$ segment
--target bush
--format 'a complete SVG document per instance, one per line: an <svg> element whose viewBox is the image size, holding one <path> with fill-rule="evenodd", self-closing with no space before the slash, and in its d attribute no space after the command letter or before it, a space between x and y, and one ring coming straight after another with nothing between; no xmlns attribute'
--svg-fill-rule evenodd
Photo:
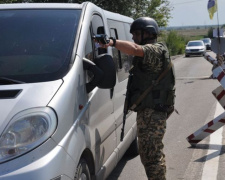
<svg viewBox="0 0 225 180"><path fill-rule="evenodd" d="M212 38L213 38L213 28L211 28L213 27L209 28L208 32L207 37Z"/></svg>
<svg viewBox="0 0 225 180"><path fill-rule="evenodd" d="M209 28L207 34L192 33L192 31L196 31L195 29L191 30L189 31L191 32L185 32L187 31L182 32L174 30L168 31L161 31L161 33L159 37L159 41L161 41L165 42L169 50L171 56L182 54L186 53L185 52L185 47L188 42L192 40L198 40L207 37L212 37L213 29L214 28ZM225 28L225 25L224 26ZM198 30L198 27L197 28Z"/></svg>
<svg viewBox="0 0 225 180"><path fill-rule="evenodd" d="M171 57L172 56L180 54L184 54L185 47L187 40L182 36L177 34L177 32L173 31L169 31L169 33L165 34L165 32L162 36L162 40L163 38L170 52Z"/></svg>

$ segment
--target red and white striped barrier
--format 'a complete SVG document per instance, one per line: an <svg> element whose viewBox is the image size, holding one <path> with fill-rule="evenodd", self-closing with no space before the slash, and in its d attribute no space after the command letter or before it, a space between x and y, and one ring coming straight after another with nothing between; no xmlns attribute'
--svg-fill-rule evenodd
<svg viewBox="0 0 225 180"><path fill-rule="evenodd" d="M221 86L219 86L219 87L212 91L212 93L217 100L218 100L221 106L225 109L225 91L223 87Z"/></svg>
<svg viewBox="0 0 225 180"><path fill-rule="evenodd" d="M225 125L225 112L223 112L223 113L208 123L186 138L188 142L192 145L195 145L201 141L205 138L210 135L221 127ZM206 54L205 55L205 59L209 61L211 64L216 65L214 69L213 70L213 76L216 77L219 82L220 82L221 86L220 86L211 92L214 96L219 102L223 108L224 110L225 108L225 67L224 63L221 65L219 65L218 61Z"/></svg>
<svg viewBox="0 0 225 180"><path fill-rule="evenodd" d="M192 145L194 145L198 143L205 138L210 135L221 127L225 125L225 112L223 113L211 121L195 132L189 136L187 137L187 141Z"/></svg>
<svg viewBox="0 0 225 180"><path fill-rule="evenodd" d="M213 70L213 74L215 78L216 77L219 82L220 82L224 89L225 89L225 73L221 66L219 66Z"/></svg>
<svg viewBox="0 0 225 180"><path fill-rule="evenodd" d="M217 65L218 63L218 61L217 60L213 58L209 55L206 53L205 52L205 56L204 54L205 59L211 63L212 64Z"/></svg>

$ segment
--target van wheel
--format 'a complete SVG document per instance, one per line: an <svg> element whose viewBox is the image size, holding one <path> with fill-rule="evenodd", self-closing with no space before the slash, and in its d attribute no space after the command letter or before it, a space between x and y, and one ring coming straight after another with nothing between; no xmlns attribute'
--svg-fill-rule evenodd
<svg viewBox="0 0 225 180"><path fill-rule="evenodd" d="M135 156L139 155L138 140L137 136L131 144L126 153L126 155L134 157Z"/></svg>
<svg viewBox="0 0 225 180"><path fill-rule="evenodd" d="M85 159L81 158L77 167L75 175L74 180L91 180L90 176L90 172L88 166L88 164L87 164Z"/></svg>

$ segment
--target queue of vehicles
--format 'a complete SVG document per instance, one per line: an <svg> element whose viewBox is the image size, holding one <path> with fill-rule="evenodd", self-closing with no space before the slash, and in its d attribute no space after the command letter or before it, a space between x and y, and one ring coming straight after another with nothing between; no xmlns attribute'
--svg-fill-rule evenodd
<svg viewBox="0 0 225 180"><path fill-rule="evenodd" d="M209 38L204 38L200 40L193 40L188 42L185 49L185 57L189 57L191 55L199 55L204 56L204 55L206 51L207 50L211 50L211 39Z"/></svg>

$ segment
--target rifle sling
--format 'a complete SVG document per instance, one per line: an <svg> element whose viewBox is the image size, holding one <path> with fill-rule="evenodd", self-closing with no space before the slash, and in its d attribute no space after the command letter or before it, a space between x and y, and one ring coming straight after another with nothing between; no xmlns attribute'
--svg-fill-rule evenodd
<svg viewBox="0 0 225 180"><path fill-rule="evenodd" d="M140 103L152 89L155 85L156 84L158 84L161 79L165 76L172 66L172 62L169 63L171 64L168 64L167 68L162 72L155 82L151 84L151 86L146 89L137 100L131 107L131 108L129 109L133 111Z"/></svg>

